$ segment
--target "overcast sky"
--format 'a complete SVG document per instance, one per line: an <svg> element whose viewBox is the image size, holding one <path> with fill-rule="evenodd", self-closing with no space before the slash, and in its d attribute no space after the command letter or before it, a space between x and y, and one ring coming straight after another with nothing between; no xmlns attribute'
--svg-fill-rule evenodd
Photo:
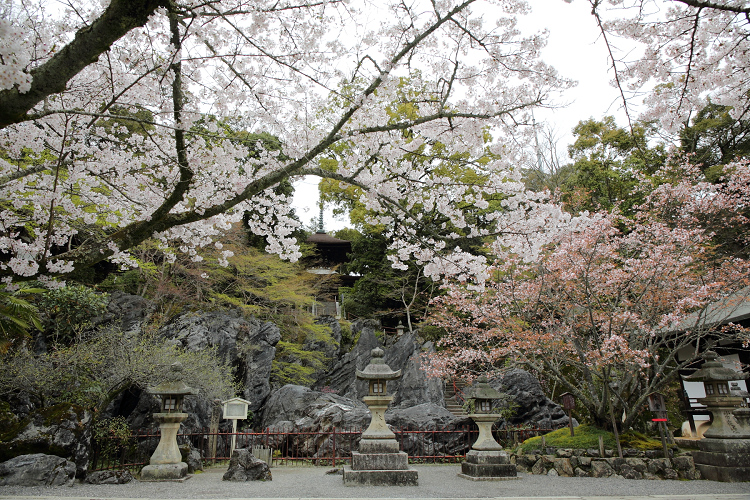
<svg viewBox="0 0 750 500"><path fill-rule="evenodd" d="M563 76L577 80L579 85L566 93L562 103L567 106L553 110L540 110L535 113L537 123L543 122L553 127L560 140L560 151L563 155L572 139L571 130L578 122L589 118L600 119L607 115L614 115L621 126L626 124L625 118L617 90L610 85L611 75L606 49L599 36L588 2L581 0L573 0L570 4L563 0L530 0L533 12L521 20L522 29L537 30L547 27L549 31L549 42L543 53L544 60L556 67ZM295 195L294 206L301 221L308 227L312 218L317 219L319 214L317 185L318 178L308 177L295 183ZM348 218L344 216L334 219L332 211L327 208L324 218L325 229L329 232L348 226Z"/></svg>

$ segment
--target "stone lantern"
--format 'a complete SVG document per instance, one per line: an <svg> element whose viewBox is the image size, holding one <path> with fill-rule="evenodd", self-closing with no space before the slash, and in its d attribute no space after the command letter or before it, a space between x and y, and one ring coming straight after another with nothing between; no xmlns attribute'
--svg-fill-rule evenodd
<svg viewBox="0 0 750 500"><path fill-rule="evenodd" d="M408 467L408 455L400 450L394 434L388 427L385 420L385 412L393 397L387 395L387 381L401 377L401 370L394 371L383 361L384 351L378 347L371 351L371 361L363 371L356 370L356 378L368 381L368 395L362 399L371 411L370 425L362 434L358 452L352 451L352 466L344 468L343 480L345 485L417 485L418 477L417 471Z"/></svg>
<svg viewBox="0 0 750 500"><path fill-rule="evenodd" d="M501 394L489 385L487 378L483 376L478 379L476 384L469 390L468 399L473 402L474 412L469 415L479 428L479 435L466 457L466 461L462 462L462 471L459 476L474 480L494 480L513 479L517 478L516 467L510 463L508 455L494 438L492 434L492 427L495 421L500 418L500 414L493 413L493 402L502 398Z"/></svg>
<svg viewBox="0 0 750 500"><path fill-rule="evenodd" d="M402 323L400 319L399 322L397 326L396 327L396 332L397 338L399 338L403 336L405 330L405 326Z"/></svg>
<svg viewBox="0 0 750 500"><path fill-rule="evenodd" d="M187 475L187 464L182 461L176 438L181 422L187 418L189 414L182 412L184 396L196 394L194 390L185 384L182 379L182 365L178 362L170 366L170 374L167 381L154 387L149 388L147 392L159 396L161 400L161 411L153 414L155 420L159 423L161 436L156 449L150 459L149 465L143 468L140 475L141 481L170 481L184 479Z"/></svg>
<svg viewBox="0 0 750 500"><path fill-rule="evenodd" d="M717 360L718 356L715 352L709 351L704 354L705 361L701 368L691 375L686 377L685 380L703 382L706 396L698 399L699 403L704 404L713 417L710 428L704 433L704 438L698 442L699 451L694 454L695 463L704 479L732 482L750 480L750 431L745 424L744 399L739 391L730 391L730 382L749 378L746 374L727 367Z"/></svg>

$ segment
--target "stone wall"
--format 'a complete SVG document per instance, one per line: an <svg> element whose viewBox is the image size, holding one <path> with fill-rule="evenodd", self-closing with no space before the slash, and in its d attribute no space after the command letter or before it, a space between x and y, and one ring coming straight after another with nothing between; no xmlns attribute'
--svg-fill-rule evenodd
<svg viewBox="0 0 750 500"><path fill-rule="evenodd" d="M520 454L511 456L511 463L515 463L518 471L535 474L571 477L621 477L627 479L700 479L700 473L696 470L692 456L685 455L668 458L657 458L663 455L661 451L653 451L623 450L624 458L614 457L614 450L605 450L604 457L600 457L599 451L594 449L583 450L561 449L547 449L548 454Z"/></svg>

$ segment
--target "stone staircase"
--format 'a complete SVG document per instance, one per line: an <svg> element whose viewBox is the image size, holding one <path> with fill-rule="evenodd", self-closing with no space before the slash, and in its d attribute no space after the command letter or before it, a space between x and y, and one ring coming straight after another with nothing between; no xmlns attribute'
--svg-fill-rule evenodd
<svg viewBox="0 0 750 500"><path fill-rule="evenodd" d="M458 378L447 379L445 383L444 400L445 408L456 416L465 416L467 414L463 407L462 394L466 386L465 382Z"/></svg>

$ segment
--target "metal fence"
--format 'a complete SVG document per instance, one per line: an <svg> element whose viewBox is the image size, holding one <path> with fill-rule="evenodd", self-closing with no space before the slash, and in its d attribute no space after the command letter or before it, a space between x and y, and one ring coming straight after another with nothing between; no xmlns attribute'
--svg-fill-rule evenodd
<svg viewBox="0 0 750 500"><path fill-rule="evenodd" d="M300 431L269 428L262 432L211 432L207 429L197 432L182 433L177 436L178 445L189 444L191 448L199 450L202 460L206 462L229 460L232 435L236 438L236 448L269 448L274 465L301 463L331 466L337 464L351 463L351 452L357 450L362 433L361 429L335 429L316 431ZM439 429L393 429L401 450L407 453L410 463L435 463L458 462L464 459L479 434L475 425L458 428L451 427ZM147 464L160 439L159 429L134 432L128 439L109 437L93 443L90 470L119 469L123 468L137 470ZM496 439L504 446L509 447L531 437L547 433L553 429L525 428L492 429Z"/></svg>

